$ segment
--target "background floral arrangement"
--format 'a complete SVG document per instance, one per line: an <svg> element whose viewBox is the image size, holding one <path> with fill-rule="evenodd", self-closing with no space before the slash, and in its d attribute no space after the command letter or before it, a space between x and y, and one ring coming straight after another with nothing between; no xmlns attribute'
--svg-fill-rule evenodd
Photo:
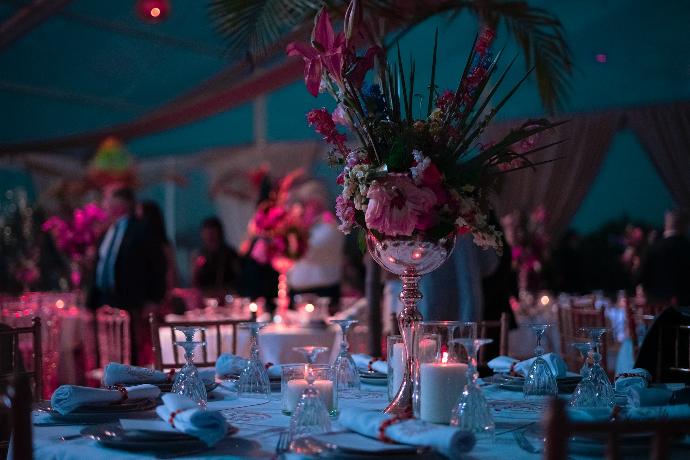
<svg viewBox="0 0 690 460"><path fill-rule="evenodd" d="M435 40L426 109L415 107L415 66L413 61L406 73L398 48L397 65L389 65L384 49L371 43L362 56L356 51L368 42L361 31L365 15L359 2L355 0L348 5L342 32L335 33L327 11L317 13L310 43L292 42L287 47L288 56L301 56L305 63L305 81L308 91L315 96L320 92L329 92L338 103L332 114L324 108L313 110L307 114L307 121L331 146L330 161L344 168L336 181L344 188L336 203L336 213L341 222L340 229L346 233L356 227L389 237L416 237L436 239L455 231L472 234L476 245L500 249L501 240L498 230L488 223L487 192L502 173L537 165L528 159L528 155L552 145L537 147L529 144L536 134L557 125L546 120L531 120L494 142L481 144L480 136L496 114L527 77L523 77L497 105L488 106L511 66L506 68L492 87L487 84L496 71L500 53L495 58L489 50L496 34L485 27L475 40L456 90L439 91L435 83L437 36ZM348 145L346 135L338 130L336 123L345 126L355 135L358 146ZM377 84L365 83L365 75L375 67Z"/></svg>
<svg viewBox="0 0 690 460"><path fill-rule="evenodd" d="M521 291L543 289L541 275L543 268L549 257L550 236L546 230L547 215L543 206L538 206L527 216L520 212L516 211L503 217L501 221L505 232L506 239L511 248L512 266L518 274L518 283Z"/></svg>
<svg viewBox="0 0 690 460"><path fill-rule="evenodd" d="M255 241L250 251L251 258L262 264L273 264L279 259L288 259L294 261L300 259L307 250L309 233L309 228L304 224L301 206L284 206L268 200L259 205L249 225L249 239Z"/></svg>

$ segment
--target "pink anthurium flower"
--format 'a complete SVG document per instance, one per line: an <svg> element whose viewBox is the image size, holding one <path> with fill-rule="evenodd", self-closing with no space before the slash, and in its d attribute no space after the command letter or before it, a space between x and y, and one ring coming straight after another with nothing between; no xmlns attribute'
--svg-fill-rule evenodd
<svg viewBox="0 0 690 460"><path fill-rule="evenodd" d="M345 38L342 32L335 34L327 11L323 9L316 15L314 28L312 32L311 45L303 42L291 42L286 49L288 56L301 56L305 62L305 82L308 90L313 96L317 96L323 71L327 71L338 84L342 86L343 51L345 43Z"/></svg>

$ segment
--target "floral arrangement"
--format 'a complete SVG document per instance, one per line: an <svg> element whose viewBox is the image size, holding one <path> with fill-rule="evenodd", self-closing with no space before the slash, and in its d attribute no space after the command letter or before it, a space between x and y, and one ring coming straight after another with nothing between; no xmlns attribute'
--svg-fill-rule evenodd
<svg viewBox="0 0 690 460"><path fill-rule="evenodd" d="M69 258L72 263L71 283L78 287L81 283L81 275L84 271L84 265L94 258L99 236L104 228L107 217L106 212L92 202L81 208L75 209L71 220L66 220L56 216L51 217L43 223L42 230L51 234L59 251Z"/></svg>
<svg viewBox="0 0 690 460"><path fill-rule="evenodd" d="M543 206L537 206L528 217L517 211L502 217L502 223L506 236L506 240L511 247L512 267L518 274L518 282L521 291L528 290L534 290L542 288L540 279L543 266L548 254L550 238L546 229L547 214Z"/></svg>
<svg viewBox="0 0 690 460"><path fill-rule="evenodd" d="M282 260L296 261L304 255L307 249L309 234L309 227L305 225L301 206L286 206L268 200L259 205L249 224L248 232L250 241L255 241L250 250L250 255L253 259L262 264L275 264Z"/></svg>
<svg viewBox="0 0 690 460"><path fill-rule="evenodd" d="M493 56L490 49L496 33L486 27L477 35L456 90L439 91L435 83L438 34L435 39L430 81L425 109L417 107L414 61L406 74L398 48L397 65L390 65L382 48L367 41L363 32L364 13L358 0L352 0L347 8L342 32L336 34L327 11L323 9L317 14L310 43L294 42L287 46L287 55L301 57L305 63L305 81L308 91L315 96L320 92L329 92L338 103L332 114L324 108L312 110L307 115L307 122L332 146L328 159L343 168L337 181L343 188L336 202L336 213L341 222L340 228L346 234L356 227L389 237L437 239L452 232L471 233L479 246L500 249L501 241L499 231L488 222L487 190L494 186L500 174L540 164L529 161L528 155L546 147L529 146L535 135L557 125L546 120L531 120L494 142L480 143L480 137L495 115L524 80L526 76L493 107L488 106L510 67L503 72L493 86L488 86L489 80L496 72L499 55ZM348 137L335 125L342 125L354 133L356 143L348 143ZM375 70L375 83L366 83L367 72ZM358 55L358 49L368 45L364 54Z"/></svg>

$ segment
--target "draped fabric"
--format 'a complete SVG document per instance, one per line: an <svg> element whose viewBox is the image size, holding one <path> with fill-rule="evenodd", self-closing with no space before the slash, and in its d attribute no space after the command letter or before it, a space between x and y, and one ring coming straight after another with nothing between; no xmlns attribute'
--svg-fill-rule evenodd
<svg viewBox="0 0 690 460"><path fill-rule="evenodd" d="M529 156L532 162L536 162L560 158L556 161L538 166L536 170L529 168L504 174L496 196L492 200L499 217L517 209L527 215L541 204L547 211L547 231L553 236L566 229L587 193L599 169L619 125L620 113L602 113L579 116L556 128L538 135L537 145L544 145L561 140L567 141ZM486 140L491 140L495 134L506 134L507 128L502 124L487 132ZM515 126L514 122L509 126Z"/></svg>
<svg viewBox="0 0 690 460"><path fill-rule="evenodd" d="M662 109L656 108L643 108L631 110L626 114L629 127L633 130L644 148L649 154L652 161L676 202L681 208L690 209L690 103L670 105Z"/></svg>

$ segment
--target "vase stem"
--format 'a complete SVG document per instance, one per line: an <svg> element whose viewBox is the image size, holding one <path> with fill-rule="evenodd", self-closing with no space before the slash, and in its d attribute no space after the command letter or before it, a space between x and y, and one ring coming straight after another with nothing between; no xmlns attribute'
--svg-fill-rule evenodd
<svg viewBox="0 0 690 460"><path fill-rule="evenodd" d="M277 313L282 319L284 322L287 318L286 314L289 308L290 300L288 294L288 288L287 275L285 271L280 271L278 278L278 298Z"/></svg>
<svg viewBox="0 0 690 460"><path fill-rule="evenodd" d="M417 307L418 302L422 299L422 294L419 288L419 281L421 277L413 267L407 267L401 275L402 287L400 298L404 307L397 317L406 352L406 360L401 387L395 397L384 411L385 413L402 416L412 415L413 405L413 376L417 359L414 353L414 346L419 322L423 319Z"/></svg>

